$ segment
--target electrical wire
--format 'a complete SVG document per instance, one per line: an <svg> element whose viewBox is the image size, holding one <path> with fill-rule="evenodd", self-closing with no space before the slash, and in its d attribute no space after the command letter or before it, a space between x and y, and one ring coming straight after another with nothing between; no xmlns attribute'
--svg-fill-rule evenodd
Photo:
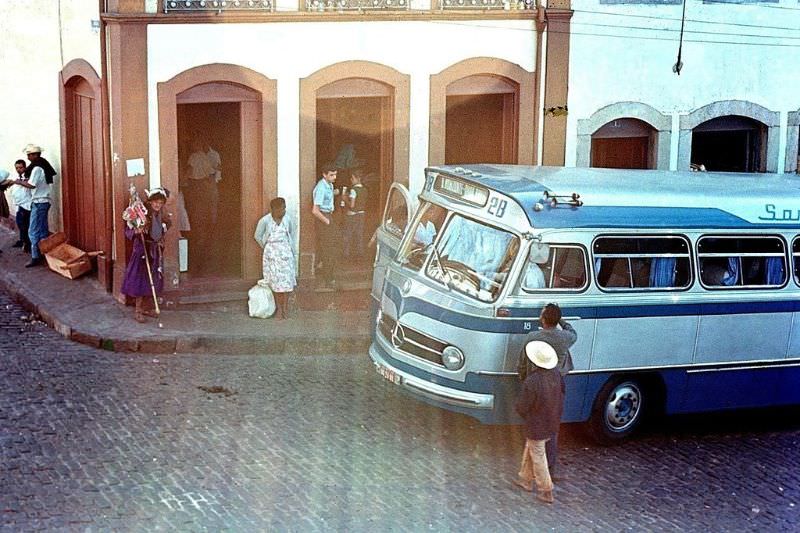
<svg viewBox="0 0 800 533"><path fill-rule="evenodd" d="M546 32L554 34L574 35L600 37L675 42L675 37L665 37L623 34L567 31L560 31L547 28ZM696 39L684 39L684 42L690 43L736 45L787 48L800 48L800 44L768 43L764 43L741 41L710 40ZM462 22L448 21L431 21L432 24L464 26L466 27L492 29L504 31L521 31L532 33L538 31L534 28L517 28L492 25L468 24ZM763 36L765 38L781 39L783 37ZM651 31L660 31L653 28Z"/></svg>

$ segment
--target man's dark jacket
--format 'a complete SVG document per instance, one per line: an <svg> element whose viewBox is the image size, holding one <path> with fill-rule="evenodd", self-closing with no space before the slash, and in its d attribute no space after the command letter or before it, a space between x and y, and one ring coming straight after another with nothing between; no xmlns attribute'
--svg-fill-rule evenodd
<svg viewBox="0 0 800 533"><path fill-rule="evenodd" d="M526 439L541 440L549 439L557 433L563 410L564 391L562 385L562 378L557 368L547 370L536 367L534 371L529 374L523 383L520 394L515 405L517 412L525 421Z"/></svg>

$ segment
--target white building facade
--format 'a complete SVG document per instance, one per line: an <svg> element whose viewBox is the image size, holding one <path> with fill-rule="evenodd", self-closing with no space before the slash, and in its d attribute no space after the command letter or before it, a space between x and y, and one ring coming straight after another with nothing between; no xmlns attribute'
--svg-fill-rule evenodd
<svg viewBox="0 0 800 533"><path fill-rule="evenodd" d="M686 170L693 164L711 170L763 172L797 172L798 134L800 127L800 93L796 90L800 60L800 5L792 0L768 1L686 0L683 39L681 44L682 3L678 0L573 0L566 165ZM680 46L680 75L675 70Z"/></svg>
<svg viewBox="0 0 800 533"><path fill-rule="evenodd" d="M311 192L322 169L331 164L339 168L339 185L348 185L351 173L361 173L368 190L367 239L379 219L389 186L400 182L415 194L421 186L425 165L478 162L564 164L566 117L543 109L566 107L569 54L569 2L542 4L501 0L288 0L79 0L59 3L37 0L4 7L3 29L10 38L2 53L4 66L22 73L21 84L1 88L4 117L21 127L0 131L0 145L10 168L24 144L38 142L58 171L53 228L62 228L77 247L105 252L98 262L98 280L122 299L119 291L130 247L122 230L121 212L129 202L129 190L165 186L173 192L166 208L176 214L182 197L192 227L168 232L164 266L168 290L230 285L239 287L261 276L261 251L252 236L256 223L277 195L286 199L289 217L297 224L300 277L314 277L315 247ZM188 159L199 147L216 151L222 163L214 201L199 194ZM188 268L181 268L179 240L188 241ZM39 17L40 39L30 38L30 20Z"/></svg>

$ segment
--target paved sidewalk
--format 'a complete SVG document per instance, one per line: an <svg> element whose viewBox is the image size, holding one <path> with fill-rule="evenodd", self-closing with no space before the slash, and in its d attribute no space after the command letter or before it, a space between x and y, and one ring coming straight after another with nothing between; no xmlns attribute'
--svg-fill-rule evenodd
<svg viewBox="0 0 800 533"><path fill-rule="evenodd" d="M166 302L160 318L140 324L133 320L133 308L121 305L89 275L70 281L45 267L23 268L29 257L11 246L16 241L16 234L4 227L0 228L0 287L63 336L88 345L114 351L161 353L225 353L292 354L305 355L366 352L369 345L369 315L366 304L353 306L352 298L369 298L364 290L346 296L351 305L345 306L336 303L343 298L334 298L325 310L294 309L288 320L254 319L248 316L246 302L230 302L226 304L175 307ZM298 300L307 300L314 295L300 294Z"/></svg>

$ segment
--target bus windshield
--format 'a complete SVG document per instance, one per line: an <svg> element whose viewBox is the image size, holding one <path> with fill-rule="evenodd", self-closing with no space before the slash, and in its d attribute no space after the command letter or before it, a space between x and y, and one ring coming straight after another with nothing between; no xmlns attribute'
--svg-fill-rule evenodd
<svg viewBox="0 0 800 533"><path fill-rule="evenodd" d="M512 233L489 226L453 213L442 230L448 212L444 208L427 202L421 206L419 218L411 229L411 236L399 255L399 261L404 267L418 271L428 262L425 272L428 277L446 285L451 289L484 302L495 302L502 288L519 249L519 239Z"/></svg>

